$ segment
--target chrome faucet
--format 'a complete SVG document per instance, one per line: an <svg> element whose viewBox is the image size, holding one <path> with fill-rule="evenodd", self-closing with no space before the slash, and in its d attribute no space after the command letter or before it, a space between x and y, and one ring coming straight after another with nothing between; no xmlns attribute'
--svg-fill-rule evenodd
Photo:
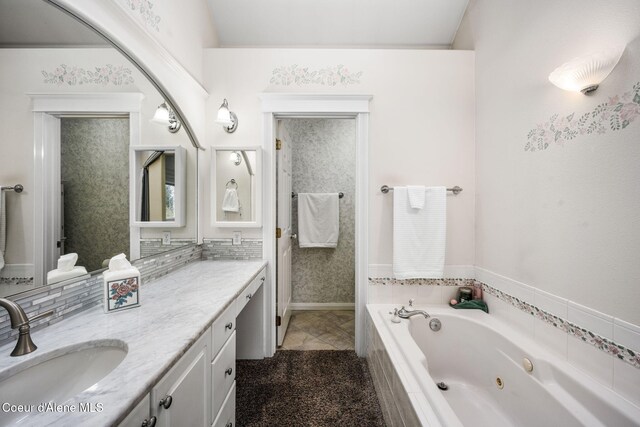
<svg viewBox="0 0 640 427"><path fill-rule="evenodd" d="M52 315L55 311L51 310L37 315L30 319L27 316L22 307L15 302L4 298L0 298L0 306L4 307L9 314L12 329L18 329L19 333L18 340L14 349L10 355L13 357L25 355L36 350L37 346L33 342L30 336L30 322Z"/></svg>
<svg viewBox="0 0 640 427"><path fill-rule="evenodd" d="M430 316L426 311L420 310L407 310L403 305L400 310L397 311L397 316L401 317L399 318L407 319L413 316L418 315L422 315L426 318L429 318ZM409 307L413 307L413 299L409 299Z"/></svg>

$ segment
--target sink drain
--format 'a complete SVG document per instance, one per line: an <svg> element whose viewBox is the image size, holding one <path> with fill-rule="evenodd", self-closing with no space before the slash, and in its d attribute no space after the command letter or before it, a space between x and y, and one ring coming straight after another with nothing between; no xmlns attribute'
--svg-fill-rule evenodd
<svg viewBox="0 0 640 427"><path fill-rule="evenodd" d="M496 386L500 389L503 389L504 387L504 383L500 377L497 377L495 381L496 382Z"/></svg>
<svg viewBox="0 0 640 427"><path fill-rule="evenodd" d="M447 384L443 382L440 382L436 384L439 389L444 391L449 389L447 388L449 388Z"/></svg>

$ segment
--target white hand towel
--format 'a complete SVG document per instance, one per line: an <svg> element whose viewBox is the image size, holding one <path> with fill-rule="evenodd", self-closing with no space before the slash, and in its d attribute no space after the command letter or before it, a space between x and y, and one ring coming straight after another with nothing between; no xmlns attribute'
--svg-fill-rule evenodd
<svg viewBox="0 0 640 427"><path fill-rule="evenodd" d="M426 187L424 186L407 186L407 190L410 204L411 208L418 209L423 209L425 203L425 199Z"/></svg>
<svg viewBox="0 0 640 427"><path fill-rule="evenodd" d="M237 189L226 189L223 200L222 207L223 211L228 212L239 212L240 207L237 193Z"/></svg>
<svg viewBox="0 0 640 427"><path fill-rule="evenodd" d="M396 187L394 191L393 242L393 270L395 278L401 279L420 278L443 278L446 238L446 187L428 187L425 191L425 207L421 209L413 209L409 203L407 189L403 187Z"/></svg>
<svg viewBox="0 0 640 427"><path fill-rule="evenodd" d="M339 197L338 193L298 193L298 239L300 248L337 248L339 233Z"/></svg>
<svg viewBox="0 0 640 427"><path fill-rule="evenodd" d="M5 266L4 254L6 247L6 216L5 195L4 191L0 190L0 272Z"/></svg>

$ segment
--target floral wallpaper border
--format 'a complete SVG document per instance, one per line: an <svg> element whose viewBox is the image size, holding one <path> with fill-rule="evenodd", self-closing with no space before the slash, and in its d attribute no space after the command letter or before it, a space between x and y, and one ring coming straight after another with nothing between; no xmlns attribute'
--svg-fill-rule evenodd
<svg viewBox="0 0 640 427"><path fill-rule="evenodd" d="M153 1L149 0L125 0L126 5L133 11L137 10L140 17L142 21L146 26L150 27L159 32L160 30L159 23L160 25L161 17L154 13L153 9L154 5Z"/></svg>
<svg viewBox="0 0 640 427"><path fill-rule="evenodd" d="M344 86L356 84L361 84L360 79L363 73L362 71L354 73L343 65L329 66L317 70L313 70L308 67L301 67L296 64L278 67L272 71L271 84L287 86L294 84L299 86L313 84L327 86L335 86L339 84Z"/></svg>
<svg viewBox="0 0 640 427"><path fill-rule="evenodd" d="M567 116L561 116L557 113L551 116L549 120L543 123L539 123L535 128L529 131L524 151L534 152L548 149L551 144L561 145L582 135L603 134L609 131L620 131L630 125L640 114L640 81L627 93L609 98L608 102L599 104L590 112L585 113L578 117L574 112Z"/></svg>
<svg viewBox="0 0 640 427"><path fill-rule="evenodd" d="M636 368L640 369L640 354L622 345L616 343L593 332L583 328L537 307L479 281L472 279L415 279L403 280L391 278L369 278L369 285L415 285L438 286L468 286L481 287L483 292L491 295L511 305L516 308L541 320L548 324L561 330L593 346L602 351L627 363Z"/></svg>
<svg viewBox="0 0 640 427"><path fill-rule="evenodd" d="M130 68L119 65L107 64L103 66L96 66L93 70L86 68L74 66L69 66L65 64L61 64L53 70L49 71L43 70L41 72L44 78L43 82L47 84L54 84L61 85L66 84L71 86L89 84L93 84L105 86L109 84L120 86L134 83L134 79Z"/></svg>

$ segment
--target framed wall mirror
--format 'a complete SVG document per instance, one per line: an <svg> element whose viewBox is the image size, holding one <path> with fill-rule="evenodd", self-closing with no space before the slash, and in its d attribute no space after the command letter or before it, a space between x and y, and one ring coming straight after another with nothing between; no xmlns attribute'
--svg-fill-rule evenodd
<svg viewBox="0 0 640 427"><path fill-rule="evenodd" d="M261 221L261 154L260 147L242 146L212 147L211 173L213 194L211 196L212 225L219 227L261 227Z"/></svg>
<svg viewBox="0 0 640 427"><path fill-rule="evenodd" d="M190 129L178 114L179 106L171 104L161 83L150 79L139 64L133 63L103 37L69 14L43 0L0 0L0 111L7 122L0 145L0 182L7 223L0 231L0 297L11 296L46 285L48 272L56 268L59 256L71 253L79 254L75 265L85 267L89 273L100 272L109 258L123 252L131 261L195 244L197 240L197 142L190 138ZM155 173L162 162L164 190L156 194L165 198L160 222L150 212L148 221L131 221L131 210L144 200L130 181L136 179L130 151L133 146L144 147L140 153L162 152L160 163L152 165ZM17 183L23 187L22 193L13 190Z"/></svg>
<svg viewBox="0 0 640 427"><path fill-rule="evenodd" d="M171 147L155 146L136 146L131 148L130 163L132 167L130 171L131 185L130 221L132 225L140 227L158 227L171 228L184 227L186 207L185 203L186 187L186 150L180 146Z"/></svg>

